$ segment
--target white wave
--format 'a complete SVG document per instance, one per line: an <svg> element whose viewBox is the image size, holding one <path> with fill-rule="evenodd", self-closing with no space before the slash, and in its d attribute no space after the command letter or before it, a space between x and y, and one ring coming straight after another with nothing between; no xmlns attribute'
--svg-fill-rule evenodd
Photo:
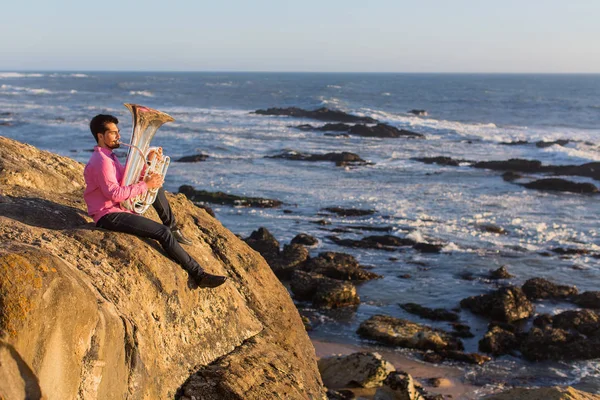
<svg viewBox="0 0 600 400"><path fill-rule="evenodd" d="M89 75L78 73L73 73L75 74L71 74L68 76L79 78L87 78L88 76Z"/></svg>
<svg viewBox="0 0 600 400"><path fill-rule="evenodd" d="M384 92L380 94L383 96L391 96L391 93L389 92Z"/></svg>
<svg viewBox="0 0 600 400"><path fill-rule="evenodd" d="M230 81L226 82L217 82L215 83L211 82L207 82L206 81L205 86L214 87L233 87L234 85L234 83Z"/></svg>
<svg viewBox="0 0 600 400"><path fill-rule="evenodd" d="M341 89L342 87L343 86L335 85L327 85L327 88L337 89Z"/></svg>
<svg viewBox="0 0 600 400"><path fill-rule="evenodd" d="M35 77L41 77L45 76L43 74L35 73L28 73L8 72L0 72L0 79L24 78Z"/></svg>
<svg viewBox="0 0 600 400"><path fill-rule="evenodd" d="M130 91L129 94L133 96L139 96L150 97L154 97L154 95L152 92L145 90L141 91Z"/></svg>
<svg viewBox="0 0 600 400"><path fill-rule="evenodd" d="M4 94L15 95L30 94L39 95L48 94L52 94L53 92L47 89L41 88L32 88L16 86L8 85L4 84L0 86L0 93Z"/></svg>

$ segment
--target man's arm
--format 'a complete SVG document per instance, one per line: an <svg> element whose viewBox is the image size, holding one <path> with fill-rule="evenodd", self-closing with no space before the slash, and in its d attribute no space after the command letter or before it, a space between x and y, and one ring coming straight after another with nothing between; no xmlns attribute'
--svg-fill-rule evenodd
<svg viewBox="0 0 600 400"><path fill-rule="evenodd" d="M130 198L135 197L147 191L148 187L144 181L128 186L121 186L117 180L115 167L111 162L103 161L99 167L100 169L97 181L99 187L105 197L116 203L122 202Z"/></svg>

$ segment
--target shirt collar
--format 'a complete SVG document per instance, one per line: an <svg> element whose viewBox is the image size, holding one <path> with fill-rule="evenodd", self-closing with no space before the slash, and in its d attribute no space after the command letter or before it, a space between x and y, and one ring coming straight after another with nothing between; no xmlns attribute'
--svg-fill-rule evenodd
<svg viewBox="0 0 600 400"><path fill-rule="evenodd" d="M99 147L101 146L95 146L94 149L94 151L102 153L112 158L113 156L114 158L114 153L110 149Z"/></svg>

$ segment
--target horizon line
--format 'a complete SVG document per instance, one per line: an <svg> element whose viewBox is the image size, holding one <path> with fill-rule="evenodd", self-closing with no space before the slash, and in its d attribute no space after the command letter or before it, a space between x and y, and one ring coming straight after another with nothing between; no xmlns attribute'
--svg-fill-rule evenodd
<svg viewBox="0 0 600 400"><path fill-rule="evenodd" d="M11 69L1 69L0 73L22 73L67 72L82 72L105 73L115 72L142 73L255 73L266 74L270 73L287 74L386 74L441 75L466 75L470 74L475 75L600 75L600 72L507 72L497 71L493 72L471 71L458 72L456 71L429 71L425 72L409 71L286 71L264 70L166 70L158 69L154 70L130 69L108 69L104 70L84 69Z"/></svg>

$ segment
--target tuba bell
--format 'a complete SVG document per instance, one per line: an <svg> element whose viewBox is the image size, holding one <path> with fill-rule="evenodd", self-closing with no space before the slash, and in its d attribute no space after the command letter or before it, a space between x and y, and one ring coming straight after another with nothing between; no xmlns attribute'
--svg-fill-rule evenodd
<svg viewBox="0 0 600 400"><path fill-rule="evenodd" d="M175 121L172 117L165 113L146 107L140 105L125 103L124 105L128 108L132 115L133 119L133 126L130 144L119 142L129 148L124 173L121 184L123 186L128 186L136 183L145 178L148 174L153 173L160 174L164 180L171 159L167 156L163 156L160 160L157 156L148 164L148 159L149 153L157 148L149 146L152 139L158 129L165 123ZM123 207L138 214L142 214L154 203L159 189L149 189L148 191L134 198L129 199L121 203Z"/></svg>

